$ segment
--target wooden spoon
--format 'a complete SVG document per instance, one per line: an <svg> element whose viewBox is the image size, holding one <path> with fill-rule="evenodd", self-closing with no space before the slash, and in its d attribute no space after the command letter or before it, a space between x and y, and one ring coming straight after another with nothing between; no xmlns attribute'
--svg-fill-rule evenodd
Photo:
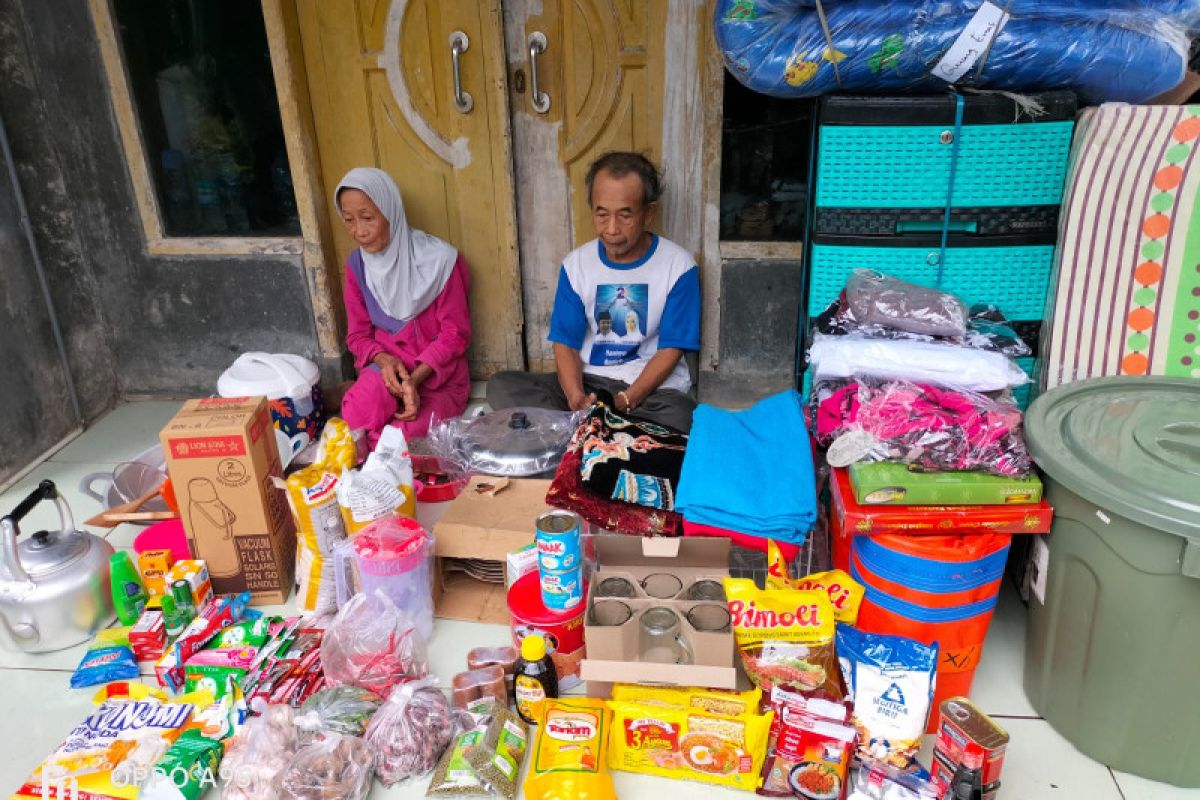
<svg viewBox="0 0 1200 800"><path fill-rule="evenodd" d="M115 527L123 521L119 519L115 520L111 519L111 515L121 515L138 511L142 506L160 493L162 488L160 484L142 495L132 500L113 507L85 521L85 525L108 528Z"/></svg>

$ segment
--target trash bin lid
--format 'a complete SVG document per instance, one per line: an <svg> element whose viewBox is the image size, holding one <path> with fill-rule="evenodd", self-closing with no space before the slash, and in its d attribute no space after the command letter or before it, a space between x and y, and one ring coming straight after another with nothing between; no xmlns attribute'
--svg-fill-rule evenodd
<svg viewBox="0 0 1200 800"><path fill-rule="evenodd" d="M1030 454L1050 479L1092 503L1150 527L1193 539L1200 538L1200 381L1161 377L1115 377L1086 380L1061 386L1037 398L1025 417L1025 432Z"/></svg>

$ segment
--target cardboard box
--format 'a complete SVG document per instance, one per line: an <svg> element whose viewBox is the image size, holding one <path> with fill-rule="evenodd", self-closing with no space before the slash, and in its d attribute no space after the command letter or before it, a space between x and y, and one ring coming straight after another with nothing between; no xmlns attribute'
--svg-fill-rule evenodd
<svg viewBox="0 0 1200 800"><path fill-rule="evenodd" d="M277 604L285 601L292 589L295 555L295 527L283 492L272 485L272 478L283 476L274 432L265 397L211 398L188 401L160 433L168 468L177 496L184 528L194 555L206 562L213 589L218 595L251 591L252 604Z"/></svg>
<svg viewBox="0 0 1200 800"><path fill-rule="evenodd" d="M462 572L445 570L444 558L466 558L496 562L501 570L507 570L507 555L529 544L534 540L536 516L550 509L544 500L549 487L549 480L511 479L502 491L493 496L481 494L475 488L481 483L495 482L495 478L474 475L461 493L452 501L434 528L438 566L435 593L435 613L437 617L509 625L506 583L490 583L478 580Z"/></svg>
<svg viewBox="0 0 1200 800"><path fill-rule="evenodd" d="M601 694L614 682L659 684L733 689L738 686L737 654L732 629L721 632L698 632L687 623L686 612L698 602L679 599L669 600L649 598L638 585L647 575L665 572L673 574L681 580L680 598L686 593L690 584L701 579L720 580L728 576L730 540L715 538L646 538L615 536L597 536L592 539L598 566L590 581L584 630L586 654L581 666L581 676L588 684L588 694ZM639 660L639 619L644 610L664 605L679 613L682 636L693 652L693 664L672 664L643 662ZM619 627L594 625L590 612L597 588L607 577L623 577L634 582L637 593L635 598L614 598L629 605L633 613L629 621Z"/></svg>
<svg viewBox="0 0 1200 800"><path fill-rule="evenodd" d="M1053 517L1053 509L1044 498L1037 504L1004 506L988 505L922 506L869 506L860 504L855 500L848 469L833 467L830 483L831 498L830 523L834 567L849 572L850 537L888 533L909 534L948 534L982 532L1021 534L1043 534L1049 532Z"/></svg>
<svg viewBox="0 0 1200 800"><path fill-rule="evenodd" d="M1042 499L1044 485L1036 475L1025 478L1016 478L973 472L913 472L904 464L892 462L854 463L849 469L855 500L861 505L911 505L915 506L968 504L977 505L1011 505L1034 504Z"/></svg>

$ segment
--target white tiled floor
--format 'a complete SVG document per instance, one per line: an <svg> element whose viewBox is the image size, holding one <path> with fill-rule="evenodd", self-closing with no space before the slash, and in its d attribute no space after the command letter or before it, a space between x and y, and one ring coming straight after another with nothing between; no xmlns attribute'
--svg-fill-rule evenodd
<svg viewBox="0 0 1200 800"><path fill-rule="evenodd" d="M1021 687L1024 654L1025 610L1013 591L1005 590L993 621L972 694L975 701L1009 730L1012 738L1003 772L1003 800L1200 800L1200 789L1182 789L1116 772L1084 756L1036 715ZM89 710L91 691L67 689L69 675L81 657L83 645L57 653L37 655L14 654L0 649L0 741L9 745L0 749L0 790L15 788ZM68 499L78 522L100 511L96 502L77 491L80 478L91 472L107 470L156 443L158 431L180 405L174 402L139 402L119 407L0 497L0 513L7 513L42 477L55 480ZM432 669L445 683L464 667L466 651L475 646L508 643L506 627L439 620L431 646ZM614 773L617 794L626 799L685 795L695 798L734 798L746 795L696 784L673 783L660 778ZM426 780L386 790L376 783L371 798L423 798ZM53 509L44 503L21 526L27 532L57 524ZM95 530L119 548L129 548L139 528L124 525L109 531ZM923 760L928 763L928 741Z"/></svg>

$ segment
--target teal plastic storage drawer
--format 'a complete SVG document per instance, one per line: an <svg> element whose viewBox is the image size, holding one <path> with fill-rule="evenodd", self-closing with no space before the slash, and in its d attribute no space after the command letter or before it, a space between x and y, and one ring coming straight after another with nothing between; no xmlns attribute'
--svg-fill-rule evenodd
<svg viewBox="0 0 1200 800"><path fill-rule="evenodd" d="M997 305L1006 318L1014 321L1043 319L1055 249L1053 244L1019 244L1006 246L1006 240L1022 241L1025 237L952 237L945 254L945 264L939 268L940 252L939 241L926 236L914 241L895 237L881 240L877 237L821 237L814 240L810 251L808 317L816 317L837 298L851 273L860 268L875 270L911 282L940 289L958 295L966 304L987 303Z"/></svg>
<svg viewBox="0 0 1200 800"><path fill-rule="evenodd" d="M849 208L943 208L947 200L952 148L940 140L945 130L940 126L824 126L820 127L816 179L816 205ZM974 125L962 127L952 207L973 207L1059 205L1061 201L1074 122L1066 121L1021 125Z"/></svg>

